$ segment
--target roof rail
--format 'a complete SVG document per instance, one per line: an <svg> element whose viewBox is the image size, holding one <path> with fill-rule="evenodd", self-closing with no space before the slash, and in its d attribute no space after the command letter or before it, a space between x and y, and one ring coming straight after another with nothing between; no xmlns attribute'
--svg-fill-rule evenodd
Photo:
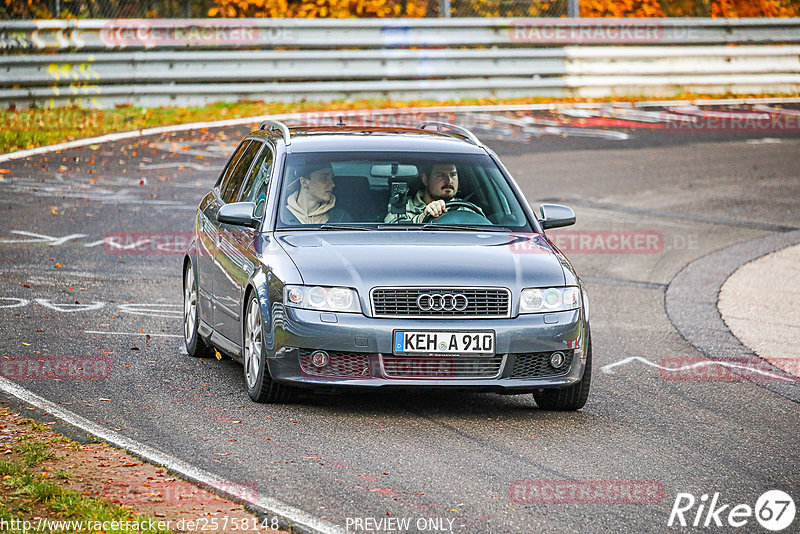
<svg viewBox="0 0 800 534"><path fill-rule="evenodd" d="M275 131L276 129L280 131L285 143L288 147L291 143L291 137L289 129L285 124L279 121L271 120L265 120L259 125L259 130Z"/></svg>
<svg viewBox="0 0 800 534"><path fill-rule="evenodd" d="M477 146L483 146L480 140L469 130L463 127L443 122L431 121L423 122L418 125L418 129L425 129L426 126L436 126L436 131L438 132L448 134L441 129L445 127L456 132L467 139L468 141Z"/></svg>

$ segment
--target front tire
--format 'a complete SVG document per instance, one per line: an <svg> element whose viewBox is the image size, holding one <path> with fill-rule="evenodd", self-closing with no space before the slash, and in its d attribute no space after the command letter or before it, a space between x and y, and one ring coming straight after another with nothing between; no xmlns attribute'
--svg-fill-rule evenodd
<svg viewBox="0 0 800 534"><path fill-rule="evenodd" d="M200 336L198 330L199 326L198 289L198 284L191 261L188 261L184 270L183 283L184 292L183 323L184 340L187 352L190 356L199 358L212 356L214 352L205 342Z"/></svg>
<svg viewBox="0 0 800 534"><path fill-rule="evenodd" d="M588 341L587 354L584 374L581 380L577 383L565 388L560 388L546 389L533 393L534 400L539 407L544 410L563 411L573 411L581 409L587 403L591 380L592 354L591 338L589 337Z"/></svg>
<svg viewBox="0 0 800 534"><path fill-rule="evenodd" d="M244 369L245 383L250 397L253 401L261 403L282 403L291 400L293 392L291 387L273 381L267 368L263 340L263 324L260 305L257 294L253 292L248 303L244 320Z"/></svg>

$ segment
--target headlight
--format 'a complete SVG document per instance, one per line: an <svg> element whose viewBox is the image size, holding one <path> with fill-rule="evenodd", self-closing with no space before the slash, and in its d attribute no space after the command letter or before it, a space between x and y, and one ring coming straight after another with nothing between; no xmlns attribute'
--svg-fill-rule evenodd
<svg viewBox="0 0 800 534"><path fill-rule="evenodd" d="M542 313L575 309L580 307L580 295L578 287L563 287L561 288L540 288L524 289L521 294L520 309L520 313Z"/></svg>
<svg viewBox="0 0 800 534"><path fill-rule="evenodd" d="M352 312L361 313L361 307L356 290L350 288L340 287L307 286L295 285L287 285L284 289L284 304L292 307L324 311L341 312Z"/></svg>

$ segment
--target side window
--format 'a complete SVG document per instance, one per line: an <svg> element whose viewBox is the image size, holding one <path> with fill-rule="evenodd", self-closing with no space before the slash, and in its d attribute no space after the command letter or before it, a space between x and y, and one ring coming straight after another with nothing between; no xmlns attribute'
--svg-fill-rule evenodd
<svg viewBox="0 0 800 534"><path fill-rule="evenodd" d="M262 143L255 141L251 141L247 146L239 159L236 163L226 181L222 184L220 194L223 202L227 203L234 202L252 162L261 147Z"/></svg>
<svg viewBox="0 0 800 534"><path fill-rule="evenodd" d="M246 179L242 189L240 201L256 203L256 209L254 215L257 217L262 217L266 203L266 199L274 157L271 147L265 144L263 149L259 154Z"/></svg>
<svg viewBox="0 0 800 534"><path fill-rule="evenodd" d="M216 185L221 192L225 188L229 181L230 176L237 162L241 155L250 143L248 139L239 144L222 173Z"/></svg>

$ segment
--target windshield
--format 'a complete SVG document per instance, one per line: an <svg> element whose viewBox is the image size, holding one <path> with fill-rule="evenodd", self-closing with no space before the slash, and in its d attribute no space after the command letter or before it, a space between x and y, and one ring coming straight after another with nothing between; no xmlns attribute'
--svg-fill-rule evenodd
<svg viewBox="0 0 800 534"><path fill-rule="evenodd" d="M369 152L291 153L287 157L281 188L280 207L277 228L317 228L335 230L350 227L362 229L396 229L414 227L425 229L468 229L530 231L530 226L518 201L497 165L487 154Z"/></svg>

